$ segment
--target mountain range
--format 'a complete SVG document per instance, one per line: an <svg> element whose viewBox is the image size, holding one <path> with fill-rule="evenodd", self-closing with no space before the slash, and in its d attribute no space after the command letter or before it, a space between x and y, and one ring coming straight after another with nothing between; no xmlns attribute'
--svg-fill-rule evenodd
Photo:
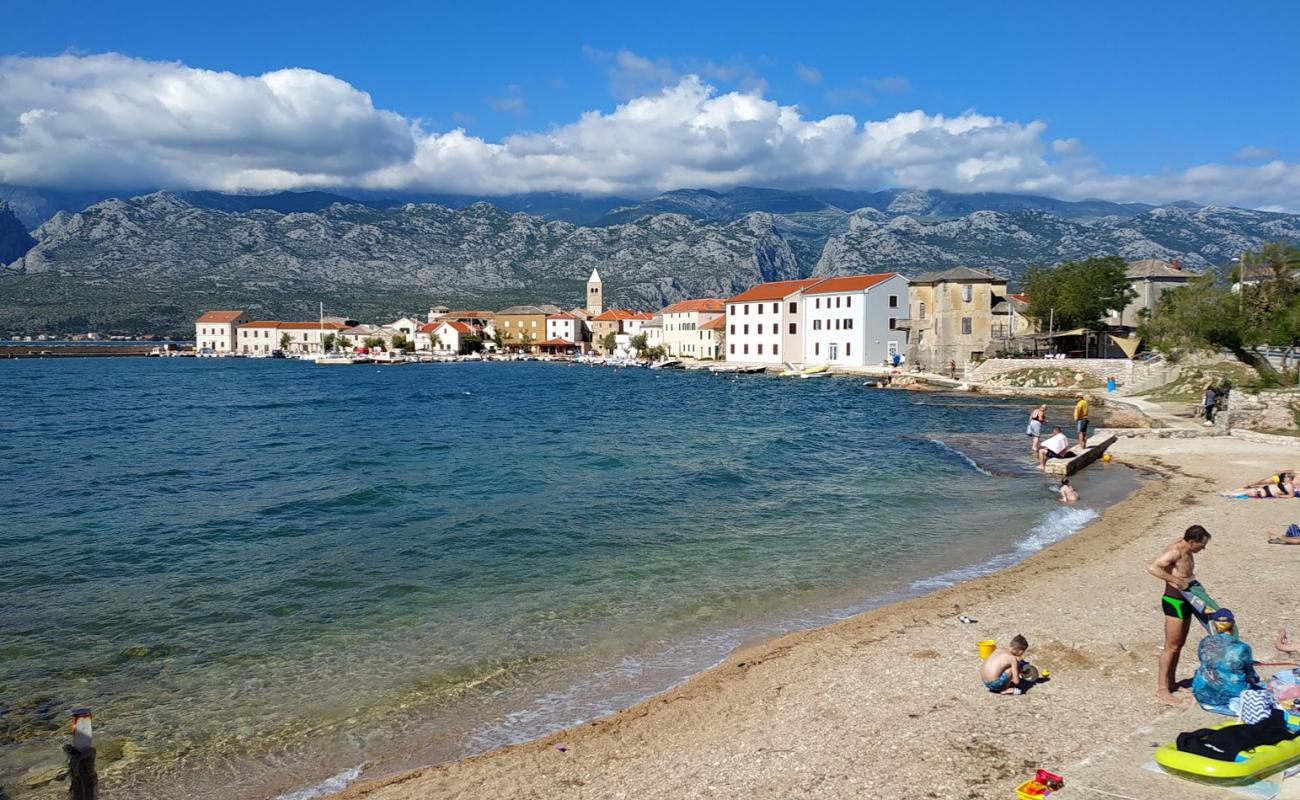
<svg viewBox="0 0 1300 800"><path fill-rule="evenodd" d="M482 199L456 195L401 197L304 192L257 195L159 191L128 198L106 197L74 209L86 196L0 186L0 243L0 331L108 331L192 334L192 320L203 308L244 307L257 317L313 318L321 301L328 312L379 321L439 303L490 308L521 302L550 302L569 307L582 302L585 278L597 267L605 281L607 303L649 309L690 296L725 296L764 280L894 270L910 275L961 264L994 270L1015 280L1028 265L1101 254L1180 260L1193 270L1220 266L1245 250L1277 238L1300 242L1300 215L1186 204L1158 206L997 194L968 195L918 190L792 192L772 189L678 190L642 201L549 193Z"/></svg>

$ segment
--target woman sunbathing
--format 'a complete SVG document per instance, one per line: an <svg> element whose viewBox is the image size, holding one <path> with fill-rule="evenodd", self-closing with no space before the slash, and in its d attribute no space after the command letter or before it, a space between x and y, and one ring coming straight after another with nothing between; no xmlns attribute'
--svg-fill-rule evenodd
<svg viewBox="0 0 1300 800"><path fill-rule="evenodd" d="M1284 479L1278 482L1246 487L1232 492L1221 493L1223 496L1237 498L1280 498L1298 496L1296 492L1296 484L1289 480Z"/></svg>

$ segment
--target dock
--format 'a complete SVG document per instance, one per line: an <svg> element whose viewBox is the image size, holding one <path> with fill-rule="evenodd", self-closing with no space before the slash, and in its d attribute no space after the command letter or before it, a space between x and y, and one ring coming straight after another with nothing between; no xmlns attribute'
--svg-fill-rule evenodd
<svg viewBox="0 0 1300 800"><path fill-rule="evenodd" d="M1044 471L1047 474L1066 476L1072 475L1100 458L1110 446L1116 442L1117 436L1112 433L1101 438L1086 448L1069 457L1056 459L1048 459Z"/></svg>

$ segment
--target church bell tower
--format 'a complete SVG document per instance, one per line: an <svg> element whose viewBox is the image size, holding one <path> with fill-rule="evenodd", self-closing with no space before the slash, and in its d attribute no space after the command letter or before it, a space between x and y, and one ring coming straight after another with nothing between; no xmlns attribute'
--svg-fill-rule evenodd
<svg viewBox="0 0 1300 800"><path fill-rule="evenodd" d="M603 310L603 283L596 269L594 269L587 283L587 292L586 311L595 316L601 314Z"/></svg>

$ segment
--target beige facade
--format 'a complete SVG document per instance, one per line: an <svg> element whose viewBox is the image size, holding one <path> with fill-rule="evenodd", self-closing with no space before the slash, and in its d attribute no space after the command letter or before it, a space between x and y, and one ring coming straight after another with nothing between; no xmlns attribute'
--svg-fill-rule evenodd
<svg viewBox="0 0 1300 800"><path fill-rule="evenodd" d="M237 327L245 321L245 312L241 310L217 310L207 312L195 321L196 333L196 350L201 354L221 355L238 352Z"/></svg>
<svg viewBox="0 0 1300 800"><path fill-rule="evenodd" d="M701 360L725 360L723 346L726 336L725 330L726 316L719 316L714 319L702 324L697 331L697 351L695 357Z"/></svg>
<svg viewBox="0 0 1300 800"><path fill-rule="evenodd" d="M587 293L586 310L590 316L599 316L603 311L603 282L600 277L597 270L594 269L587 283Z"/></svg>
<svg viewBox="0 0 1300 800"><path fill-rule="evenodd" d="M523 305L512 307L496 312L496 330L501 335L503 348L516 349L535 351L538 343L546 340L547 316L561 312L558 307L549 305Z"/></svg>
<svg viewBox="0 0 1300 800"><path fill-rule="evenodd" d="M603 341L606 336L612 333L616 336L628 332L628 322L637 317L637 313L623 309L610 309L591 318L591 338L594 350L599 353L605 354L609 353L603 346Z"/></svg>
<svg viewBox="0 0 1300 800"><path fill-rule="evenodd" d="M1120 312L1111 314L1105 319L1109 325L1136 328L1142 320L1143 312L1154 312L1160 297L1166 291L1187 284L1194 274L1182 269L1177 260L1166 262L1155 259L1145 259L1128 263L1126 274L1129 284L1136 292L1136 297Z"/></svg>
<svg viewBox="0 0 1300 800"><path fill-rule="evenodd" d="M679 358L699 358L701 343L697 333L701 325L723 316L725 310L724 301L718 298L689 299L670 305L661 311L663 322L663 344L667 351L668 355Z"/></svg>
<svg viewBox="0 0 1300 800"><path fill-rule="evenodd" d="M965 267L959 267L941 272L924 274L909 283L909 319L904 323L909 329L908 359L910 364L936 371L946 371L953 365L960 369L969 362L983 360L990 343L1007 336L1005 314L995 315L994 308L1007 295L1007 279L994 274ZM1004 325L995 327L995 318Z"/></svg>

